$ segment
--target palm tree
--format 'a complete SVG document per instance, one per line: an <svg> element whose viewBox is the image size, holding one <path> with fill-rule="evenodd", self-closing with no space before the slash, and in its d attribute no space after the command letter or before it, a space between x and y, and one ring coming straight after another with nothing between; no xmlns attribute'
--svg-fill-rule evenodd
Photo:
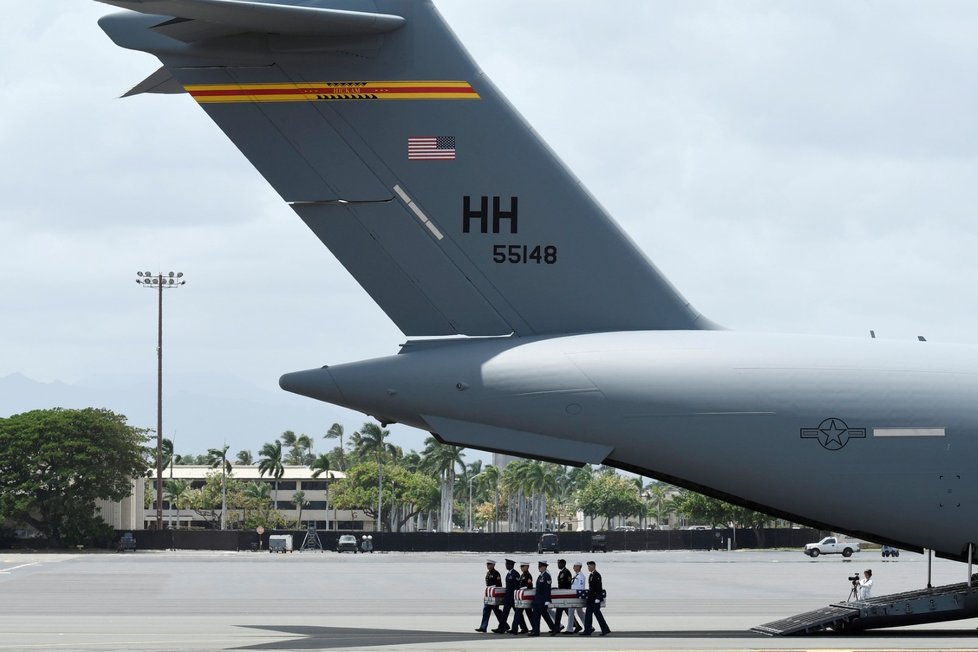
<svg viewBox="0 0 978 652"><path fill-rule="evenodd" d="M277 501L279 496L278 491L278 482L284 473L282 442L279 440L264 444L259 452L260 456L258 465L260 476L263 477L267 473L275 478L275 500Z"/></svg>
<svg viewBox="0 0 978 652"><path fill-rule="evenodd" d="M389 431L373 423L368 422L363 424L360 431L354 433L353 437L358 448L358 453L362 456L372 456L378 461L378 498L377 521L377 531L381 530L383 462L385 458L396 453L396 446L384 440L390 435Z"/></svg>
<svg viewBox="0 0 978 652"><path fill-rule="evenodd" d="M243 494L247 500L254 501L256 504L269 503L271 498L271 488L266 482L249 482L244 485Z"/></svg>
<svg viewBox="0 0 978 652"><path fill-rule="evenodd" d="M442 443L430 436L425 439L425 447L422 453L422 468L431 473L441 477L441 501L439 530L445 532L451 532L453 525L454 489L455 483L455 471L456 465L465 473L465 465L462 459L463 455L463 448Z"/></svg>
<svg viewBox="0 0 978 652"><path fill-rule="evenodd" d="M163 438L162 441L162 469L166 469L173 461L174 445L171 439Z"/></svg>
<svg viewBox="0 0 978 652"><path fill-rule="evenodd" d="M208 465L212 468L216 468L220 466L222 470L222 499L221 522L221 530L226 529L226 514L227 510L226 491L226 476L232 471L232 466L230 462L227 458L227 453L230 446L225 444L222 449L212 448L207 450Z"/></svg>
<svg viewBox="0 0 978 652"><path fill-rule="evenodd" d="M669 497L670 489L669 485L660 482L656 482L649 485L648 491L651 496L652 506L656 515L656 526L661 529L663 517L673 512L675 508L674 501Z"/></svg>
<svg viewBox="0 0 978 652"><path fill-rule="evenodd" d="M315 458L309 467L313 471L312 478L319 478L321 474L326 473L325 487L326 507L326 514L327 530L329 530L329 500L330 462L329 455L324 453Z"/></svg>
<svg viewBox="0 0 978 652"><path fill-rule="evenodd" d="M487 491L492 490L495 508L493 522L493 532L498 532L499 522L499 486L501 475L498 467L493 465L488 465L483 471L479 482Z"/></svg>
<svg viewBox="0 0 978 652"><path fill-rule="evenodd" d="M461 498L465 507L466 514L465 525L467 531L473 529L474 521L473 506L479 497L479 485L474 481L481 477L483 460L477 460L468 465L463 464L463 472L460 477L461 482L456 488L456 499ZM460 488L462 496L457 496ZM467 491L467 495L463 495Z"/></svg>
<svg viewBox="0 0 978 652"><path fill-rule="evenodd" d="M268 483L261 481L259 482L250 482L246 483L243 490L246 506L250 506L259 507L264 505L266 506L270 503L271 495L271 488ZM247 521L247 508L243 519Z"/></svg>
<svg viewBox="0 0 978 652"><path fill-rule="evenodd" d="M170 479L164 483L164 496L169 503L171 511L176 505L177 513L177 527L179 527L180 511L180 501L185 491L189 488L190 484L187 480L181 479Z"/></svg>
<svg viewBox="0 0 978 652"><path fill-rule="evenodd" d="M502 485L507 498L507 519L512 529L516 531L526 531L529 527L526 499L529 493L527 486L527 476L529 460L516 460L507 465L502 475Z"/></svg>
<svg viewBox="0 0 978 652"><path fill-rule="evenodd" d="M298 511L298 515L296 523L296 527L301 527L301 520L302 510L305 505L308 505L308 502L305 498L305 493L301 490L293 493L291 501L296 507Z"/></svg>
<svg viewBox="0 0 978 652"><path fill-rule="evenodd" d="M294 454L296 446L297 436L295 432L290 430L286 430L280 435L279 439L284 447L288 448L288 452L283 459L283 462L287 464L292 464L290 460Z"/></svg>
<svg viewBox="0 0 978 652"><path fill-rule="evenodd" d="M344 426L339 423L334 423L329 429L324 436L324 439L339 439L339 450L340 452L338 461L341 472L346 470L345 458L344 435Z"/></svg>
<svg viewBox="0 0 978 652"><path fill-rule="evenodd" d="M297 452L293 459L296 459L296 464L307 465L311 463L314 458L312 450L314 445L313 439L305 434L301 434L296 439L296 444L293 452Z"/></svg>
<svg viewBox="0 0 978 652"><path fill-rule="evenodd" d="M251 466L254 462L252 453L250 449L246 449L238 451L236 458L237 463L240 465Z"/></svg>

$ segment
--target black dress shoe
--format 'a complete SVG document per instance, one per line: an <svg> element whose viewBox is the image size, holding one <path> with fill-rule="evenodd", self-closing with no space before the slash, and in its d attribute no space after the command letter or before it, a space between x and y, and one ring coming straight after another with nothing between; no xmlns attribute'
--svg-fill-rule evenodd
<svg viewBox="0 0 978 652"><path fill-rule="evenodd" d="M583 631L578 634L580 636L591 636L593 632L589 631Z"/></svg>
<svg viewBox="0 0 978 652"><path fill-rule="evenodd" d="M487 631L486 629L480 628L475 628L475 630L474 631L482 633L486 633Z"/></svg>
<svg viewBox="0 0 978 652"><path fill-rule="evenodd" d="M604 631L600 633L600 636L605 636L611 633L609 629L608 631Z"/></svg>
<svg viewBox="0 0 978 652"><path fill-rule="evenodd" d="M538 637L540 634L536 632L531 632L526 635L529 637Z"/></svg>

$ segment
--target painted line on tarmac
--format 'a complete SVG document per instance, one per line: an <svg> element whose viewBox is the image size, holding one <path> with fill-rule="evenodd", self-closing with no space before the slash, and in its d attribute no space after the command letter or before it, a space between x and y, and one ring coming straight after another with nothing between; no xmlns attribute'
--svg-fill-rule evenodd
<svg viewBox="0 0 978 652"><path fill-rule="evenodd" d="M0 569L0 574L9 574L11 571L26 567L32 566L41 564L39 562L33 562L24 564L8 568Z"/></svg>

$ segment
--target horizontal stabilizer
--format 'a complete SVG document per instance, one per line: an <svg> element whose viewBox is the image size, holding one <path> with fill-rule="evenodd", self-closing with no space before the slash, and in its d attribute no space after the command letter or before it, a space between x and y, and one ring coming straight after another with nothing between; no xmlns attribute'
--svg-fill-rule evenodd
<svg viewBox="0 0 978 652"><path fill-rule="evenodd" d="M607 445L577 441L442 417L422 415L423 420L430 425L434 434L446 443L490 451L507 453L535 459L541 459L574 464L602 464L614 448Z"/></svg>
<svg viewBox="0 0 978 652"><path fill-rule="evenodd" d="M103 3L146 14L172 16L179 19L201 21L205 23L227 27L242 32L274 33L278 34L334 36L380 34L397 29L405 23L403 16L303 6L272 4L242 0L97 0Z"/></svg>
<svg viewBox="0 0 978 652"><path fill-rule="evenodd" d="M177 94L186 92L184 88L172 75L165 67L162 67L124 94L122 97L128 97L145 93L166 94Z"/></svg>

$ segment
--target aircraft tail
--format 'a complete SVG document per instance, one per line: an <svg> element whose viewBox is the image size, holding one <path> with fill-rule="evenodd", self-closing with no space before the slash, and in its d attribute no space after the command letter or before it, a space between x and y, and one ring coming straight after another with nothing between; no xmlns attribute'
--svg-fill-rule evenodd
<svg viewBox="0 0 978 652"><path fill-rule="evenodd" d="M476 66L429 0L281 0L262 2L235 0L100 0L136 11L106 16L99 23L118 45L155 54L166 68L129 92L172 92L175 82L198 102L406 335L525 335L623 330L698 329L714 327L691 307L628 238Z"/></svg>

